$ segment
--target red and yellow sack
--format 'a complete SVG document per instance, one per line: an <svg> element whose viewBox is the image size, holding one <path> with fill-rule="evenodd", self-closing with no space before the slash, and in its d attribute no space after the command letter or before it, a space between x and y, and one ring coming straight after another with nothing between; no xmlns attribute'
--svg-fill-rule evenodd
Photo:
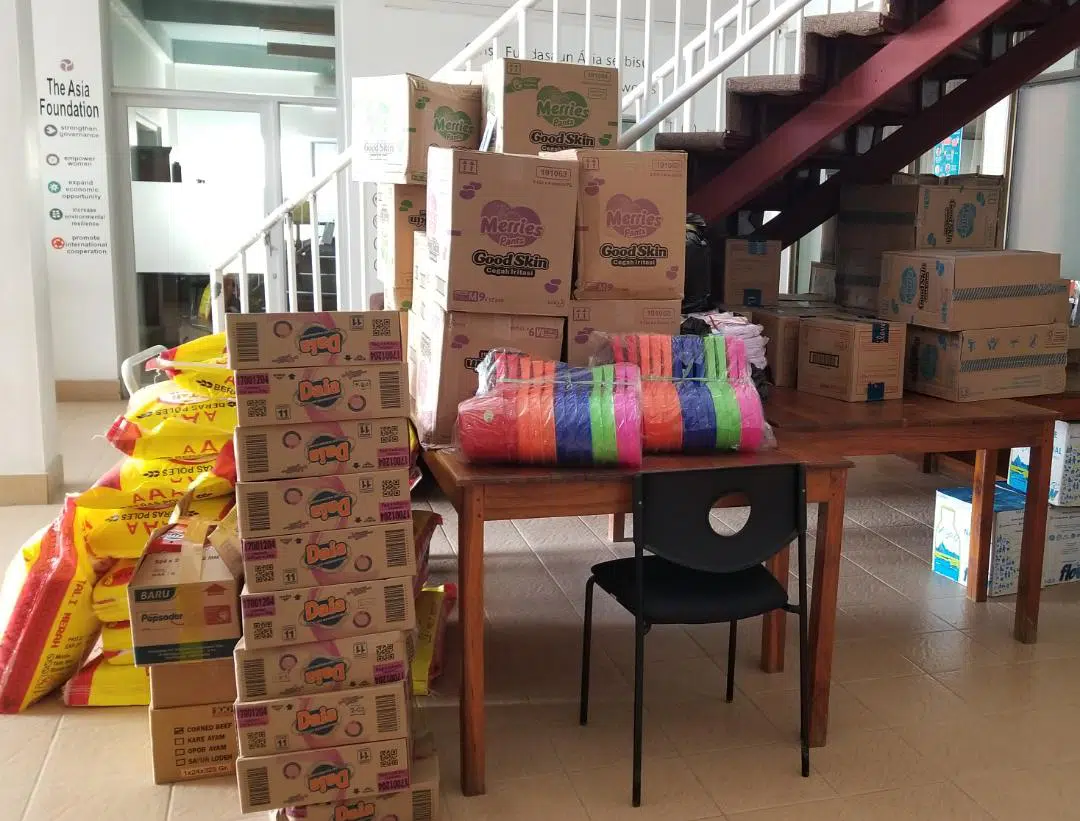
<svg viewBox="0 0 1080 821"><path fill-rule="evenodd" d="M196 499L214 498L232 493L235 487L236 471L232 443L230 440L221 452L194 458L152 459L125 458L105 474L89 489L76 496L79 507L102 508L157 508L176 504L197 484Z"/></svg>
<svg viewBox="0 0 1080 821"><path fill-rule="evenodd" d="M424 588L416 600L417 632L415 653L411 666L411 676L414 695L430 695L432 686L442 672L445 649L446 626L457 599L457 588L455 584L449 583L441 586Z"/></svg>
<svg viewBox="0 0 1080 821"><path fill-rule="evenodd" d="M107 663L105 653L98 653L76 673L64 687L63 694L64 703L69 706L146 706L150 704L149 668Z"/></svg>
<svg viewBox="0 0 1080 821"><path fill-rule="evenodd" d="M227 355L225 333L201 337L163 352L147 363L147 369L163 371L179 387L199 394L213 396L235 396L235 383L232 369L227 368Z"/></svg>
<svg viewBox="0 0 1080 821"><path fill-rule="evenodd" d="M170 379L142 388L129 399L127 410L113 422L106 434L108 441L127 455L143 459L170 458L191 459L215 456L232 437L237 421L236 400L229 396L208 396L185 390Z"/></svg>
<svg viewBox="0 0 1080 821"><path fill-rule="evenodd" d="M132 651L133 644L130 621L125 620L120 622L103 623L101 631L101 638L102 650L106 657L108 663L119 664L134 664Z"/></svg>
<svg viewBox="0 0 1080 821"><path fill-rule="evenodd" d="M137 563L137 559L124 559L115 562L112 566L95 584L92 591L92 604L95 615L104 623L126 622L130 617L128 601L128 588Z"/></svg>

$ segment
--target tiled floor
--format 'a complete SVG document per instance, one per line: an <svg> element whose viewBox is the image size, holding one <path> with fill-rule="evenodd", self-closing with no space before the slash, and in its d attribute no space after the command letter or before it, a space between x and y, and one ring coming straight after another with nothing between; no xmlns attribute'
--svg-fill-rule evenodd
<svg viewBox="0 0 1080 821"><path fill-rule="evenodd" d="M928 569L935 487L957 482L923 475L900 459L862 460L850 480L829 745L812 753L812 778L798 777L796 655L789 651L787 672L769 677L755 668L758 624L742 626L735 704L722 703L725 628L657 629L648 639L645 807L634 811L629 804L631 625L622 611L598 597L592 723L581 729L575 719L583 580L591 563L613 556L602 517L489 524L487 559L489 791L485 797L462 799L457 785L456 638L451 630L448 673L423 714L437 733L443 762L444 818L454 821L573 821L644 818L750 821L1051 821L1077 818L1080 796L1080 584L1046 591L1038 646L1019 646L1010 639L1011 603L968 604L960 588L932 576ZM166 788L150 784L146 716L143 709L64 710L51 700L20 716L2 719L0 801L12 818L76 821L112 817L159 821L234 821L241 817L228 779ZM69 405L62 409L66 471L71 488L85 486L114 460L105 443L92 440L116 411L112 406ZM51 517L51 508L0 508L6 559L24 536ZM436 579L453 578L456 522L446 502L429 502L447 521L435 538L433 569Z"/></svg>

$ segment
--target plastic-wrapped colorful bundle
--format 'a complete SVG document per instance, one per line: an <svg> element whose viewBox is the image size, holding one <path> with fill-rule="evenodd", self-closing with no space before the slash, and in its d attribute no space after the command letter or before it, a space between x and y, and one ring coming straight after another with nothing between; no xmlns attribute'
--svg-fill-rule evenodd
<svg viewBox="0 0 1080 821"><path fill-rule="evenodd" d="M558 465L619 465L637 467L641 462L640 370L631 364L623 363L579 369L562 363L540 360L513 351L499 350L491 351L477 369L481 377L478 394L458 405L457 442L470 461Z"/></svg>

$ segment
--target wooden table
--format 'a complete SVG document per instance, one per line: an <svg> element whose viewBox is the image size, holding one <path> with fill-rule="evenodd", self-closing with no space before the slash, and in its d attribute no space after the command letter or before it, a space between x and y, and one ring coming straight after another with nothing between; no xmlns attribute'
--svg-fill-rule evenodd
<svg viewBox="0 0 1080 821"><path fill-rule="evenodd" d="M463 670L461 700L461 784L464 795L482 794L485 790L484 561L484 522L510 519L629 513L632 509L632 480L636 471L612 469L533 468L474 466L464 463L455 451L430 451L425 454L426 465L458 513L459 615L463 647ZM647 458L642 469L648 471L730 468L806 461L808 501L819 504L816 553L810 612L811 676L813 684L811 725L823 736L828 717L828 698L835 615L837 569L822 567L826 557L839 557L843 526L846 474L852 464L840 458L813 454L807 457L796 451ZM763 652L770 665L783 658L783 617L767 620L762 639ZM788 553L784 551L774 564L773 571L786 581Z"/></svg>
<svg viewBox="0 0 1080 821"><path fill-rule="evenodd" d="M1062 419L1071 422L1080 421L1080 393L1065 392L1065 393L1023 398L1021 402L1057 412Z"/></svg>

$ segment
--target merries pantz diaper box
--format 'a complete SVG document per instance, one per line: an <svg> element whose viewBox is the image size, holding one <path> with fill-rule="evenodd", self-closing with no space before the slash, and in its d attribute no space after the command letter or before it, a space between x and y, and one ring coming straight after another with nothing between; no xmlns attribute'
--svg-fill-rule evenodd
<svg viewBox="0 0 1080 821"><path fill-rule="evenodd" d="M355 364L373 364L402 362L404 351L400 325L396 313L389 311L360 312L264 313L226 314L228 366L236 370L271 368L298 368L318 366L344 367Z"/></svg>

